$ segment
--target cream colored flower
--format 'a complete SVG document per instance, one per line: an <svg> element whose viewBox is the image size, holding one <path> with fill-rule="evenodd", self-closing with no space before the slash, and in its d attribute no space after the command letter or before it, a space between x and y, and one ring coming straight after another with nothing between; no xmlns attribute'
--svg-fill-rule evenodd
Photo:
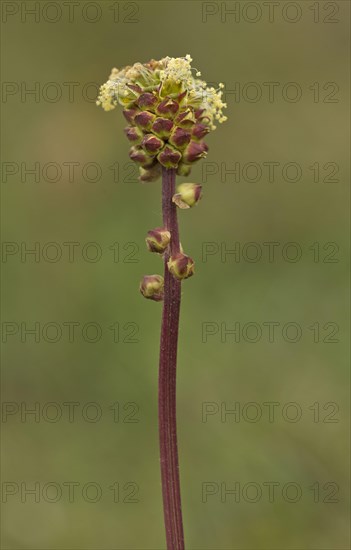
<svg viewBox="0 0 351 550"><path fill-rule="evenodd" d="M120 69L113 68L109 80L101 86L97 102L106 111L113 110L119 104L129 108L137 99L138 92L129 86L136 86L140 87L140 93L144 91L160 93L160 101L166 96L174 97L185 92L185 96L181 105L204 110L204 114L207 118L210 129L215 130L215 121L221 123L227 120L222 111L228 106L222 100L222 89L224 85L220 82L218 90L213 87L207 86L206 82L195 77L201 76L201 72L191 67L192 58L188 53L184 58L165 57L158 61L152 60L146 64L139 63Z"/></svg>

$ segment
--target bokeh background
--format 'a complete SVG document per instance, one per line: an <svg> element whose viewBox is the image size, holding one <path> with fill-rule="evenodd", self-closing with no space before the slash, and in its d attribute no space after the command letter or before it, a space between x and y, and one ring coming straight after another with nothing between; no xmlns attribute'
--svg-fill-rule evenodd
<svg viewBox="0 0 351 550"><path fill-rule="evenodd" d="M209 158L194 168L190 180L204 183L204 199L196 209L179 213L182 245L196 261L196 276L183 284L178 375L178 429L185 536L188 549L348 549L348 291L348 86L349 2L303 2L291 7L280 1L270 22L265 3L180 1L96 2L3 2L2 23L3 294L2 545L4 549L45 549L160 550L165 548L158 452L157 411L157 376L161 305L141 299L137 287L142 274L162 272L161 260L145 251L144 233L161 223L160 182L141 186L129 161L122 112L105 113L93 104L97 86L106 81L111 68L160 57L190 55L206 80L226 84L229 121L208 137ZM236 339L226 331L253 322L262 329L262 337L254 344L242 331ZM286 178L283 165L297 162L302 176L294 183L294 167ZM285 252L294 258L294 248L283 248L289 242L299 243L301 258L288 262ZM250 242L263 251L261 259L249 262L255 251L243 247ZM266 162L278 162L273 182L268 177ZM266 322L277 322L274 341L269 341ZM284 333L286 323L296 323L302 332L294 344L294 326ZM271 262L264 242L278 242ZM267 403L276 402L274 421L269 421ZM255 169L245 165L250 162L259 164L263 174L255 180ZM268 498L268 482L278 483L274 498ZM267 82L275 82L275 96L269 100ZM222 252L237 246L241 251L237 257ZM283 87L296 82L302 96L293 102L296 86ZM23 253L37 246L39 257ZM37 338L25 330L37 326ZM72 338L67 323L76 323ZM36 165L39 175L25 173ZM236 16L226 13L225 8L238 10ZM237 498L227 492L239 487ZM239 175L225 173L239 167ZM254 101L258 89L263 96ZM36 416L25 411L36 408ZM225 411L236 408L236 416Z"/></svg>

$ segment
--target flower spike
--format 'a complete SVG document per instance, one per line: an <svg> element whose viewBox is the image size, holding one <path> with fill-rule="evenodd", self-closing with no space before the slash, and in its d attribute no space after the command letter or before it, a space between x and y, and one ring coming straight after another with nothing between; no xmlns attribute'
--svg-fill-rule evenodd
<svg viewBox="0 0 351 550"><path fill-rule="evenodd" d="M158 61L152 60L144 64L139 63L120 69L113 69L108 81L101 86L97 102L106 111L113 110L118 104L124 107L123 114L130 125L124 130L128 140L135 146L141 145L146 156L142 157L140 152L133 150L130 156L132 160L140 164L145 168L156 162L167 168L177 168L179 175L189 175L193 163L205 157L208 149L203 140L210 131L216 128L215 122L224 122L227 118L222 114L227 105L222 101L222 84L217 89L210 87L198 77L202 74L191 66L192 59L190 55L177 58L165 57ZM143 174L140 179L144 182L147 175ZM152 179L156 179L156 170Z"/></svg>
<svg viewBox="0 0 351 550"><path fill-rule="evenodd" d="M177 353L182 282L194 274L194 261L184 253L180 241L176 207L189 210L199 202L202 192L202 186L194 183L183 183L176 188L176 176L188 177L194 164L207 156L208 147L204 140L209 132L216 129L216 124L224 122L227 118L222 114L227 105L222 101L222 84L217 88L208 85L201 78L201 72L192 66L192 57L188 54L183 57L167 57L112 70L109 79L100 88L97 104L108 112L121 105L128 125L124 131L130 147L129 158L138 165L140 182L153 182L162 176L162 226L147 232L146 243L148 250L161 256L164 264L164 277L156 274L143 276L139 288L142 295L147 299L163 303L159 367L158 406L161 475L167 550L185 550L183 531L176 429L176 381Z"/></svg>

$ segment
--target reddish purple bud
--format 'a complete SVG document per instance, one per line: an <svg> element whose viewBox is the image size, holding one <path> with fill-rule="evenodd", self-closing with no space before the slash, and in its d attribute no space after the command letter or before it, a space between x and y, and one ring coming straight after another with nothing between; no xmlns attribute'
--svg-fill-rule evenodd
<svg viewBox="0 0 351 550"><path fill-rule="evenodd" d="M200 123L196 123L192 130L192 135L195 139L200 140L204 138L209 132L210 131L209 127L204 124Z"/></svg>
<svg viewBox="0 0 351 550"><path fill-rule="evenodd" d="M180 148L184 147L189 143L191 138L191 134L190 131L188 131L182 128L176 127L173 131L170 136L169 141L171 144L178 148Z"/></svg>
<svg viewBox="0 0 351 550"><path fill-rule="evenodd" d="M155 106L156 102L157 104L157 99L155 95L151 93L147 92L145 92L140 95L137 101L137 104L141 110L148 110L152 111Z"/></svg>
<svg viewBox="0 0 351 550"><path fill-rule="evenodd" d="M132 90L137 93L141 93L142 92L142 88L136 84L127 84L128 88Z"/></svg>
<svg viewBox="0 0 351 550"><path fill-rule="evenodd" d="M208 150L208 146L203 142L204 141L200 142L191 141L187 147L183 154L183 161L186 163L192 163L202 158L206 157L207 152Z"/></svg>
<svg viewBox="0 0 351 550"><path fill-rule="evenodd" d="M124 109L123 112L123 114L128 122L131 123L133 123L135 116L139 111L140 110L134 109Z"/></svg>
<svg viewBox="0 0 351 550"><path fill-rule="evenodd" d="M162 151L158 154L157 158L158 160L164 167L169 168L176 168L182 156L180 152L173 148L173 147L166 145Z"/></svg>
<svg viewBox="0 0 351 550"><path fill-rule="evenodd" d="M188 91L186 90L180 94L177 98L177 102L178 101L180 105L186 97L188 93Z"/></svg>
<svg viewBox="0 0 351 550"><path fill-rule="evenodd" d="M162 115L163 117L170 118L174 118L175 114L179 111L179 106L178 102L170 98L166 98L158 105L156 110L158 114Z"/></svg>
<svg viewBox="0 0 351 550"><path fill-rule="evenodd" d="M140 144L143 136L143 132L138 128L129 126L124 129L125 134L129 141L136 145L136 144Z"/></svg>
<svg viewBox="0 0 351 550"><path fill-rule="evenodd" d="M176 279L181 280L191 277L194 273L194 261L188 256L179 252L177 255L171 257L167 263L168 269L170 272Z"/></svg>
<svg viewBox="0 0 351 550"><path fill-rule="evenodd" d="M141 293L145 298L150 299L156 301L162 301L164 296L164 278L160 275L145 275L141 281L139 289Z"/></svg>
<svg viewBox="0 0 351 550"><path fill-rule="evenodd" d="M161 139L156 136L152 134L148 134L144 136L144 137L141 144L145 151L149 153L150 154L155 155L161 150L164 145L164 143Z"/></svg>
<svg viewBox="0 0 351 550"><path fill-rule="evenodd" d="M129 157L135 162L145 167L148 167L152 165L154 161L153 160L140 146L134 146L130 149L129 153Z"/></svg>
<svg viewBox="0 0 351 550"><path fill-rule="evenodd" d="M146 130L150 130L152 124L155 119L156 118L154 114L153 114L148 111L142 111L135 115L134 121L141 129Z"/></svg>
<svg viewBox="0 0 351 550"><path fill-rule="evenodd" d="M182 127L186 128L190 128L194 125L195 121L195 117L193 112L191 109L187 109L187 110L182 112L178 114L175 120L176 124Z"/></svg>
<svg viewBox="0 0 351 550"><path fill-rule="evenodd" d="M196 110L195 111L195 116L196 120L200 119L205 110L206 109L198 109Z"/></svg>
<svg viewBox="0 0 351 550"><path fill-rule="evenodd" d="M154 252L160 254L162 254L166 249L170 242L171 236L170 232L164 228L158 228L151 230L147 233L146 242L147 247L150 252Z"/></svg>
<svg viewBox="0 0 351 550"><path fill-rule="evenodd" d="M173 122L170 120L166 118L159 117L157 118L156 118L152 126L152 130L158 137L163 138L168 138L170 134L170 132L173 126Z"/></svg>

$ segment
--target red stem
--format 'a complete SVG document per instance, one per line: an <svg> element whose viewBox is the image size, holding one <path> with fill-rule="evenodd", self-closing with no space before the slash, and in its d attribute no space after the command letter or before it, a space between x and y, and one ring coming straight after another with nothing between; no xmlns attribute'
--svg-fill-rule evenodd
<svg viewBox="0 0 351 550"><path fill-rule="evenodd" d="M176 173L174 169L163 168L162 177L162 199L163 225L171 234L171 240L169 248L164 255L164 298L161 333L159 373L159 427L161 474L164 512L167 546L167 550L184 550L184 539L182 519L177 443L176 416L176 371L178 332L181 295L181 283L170 274L167 267L167 262L170 256L178 253L180 249L176 205L171 201L175 191Z"/></svg>

